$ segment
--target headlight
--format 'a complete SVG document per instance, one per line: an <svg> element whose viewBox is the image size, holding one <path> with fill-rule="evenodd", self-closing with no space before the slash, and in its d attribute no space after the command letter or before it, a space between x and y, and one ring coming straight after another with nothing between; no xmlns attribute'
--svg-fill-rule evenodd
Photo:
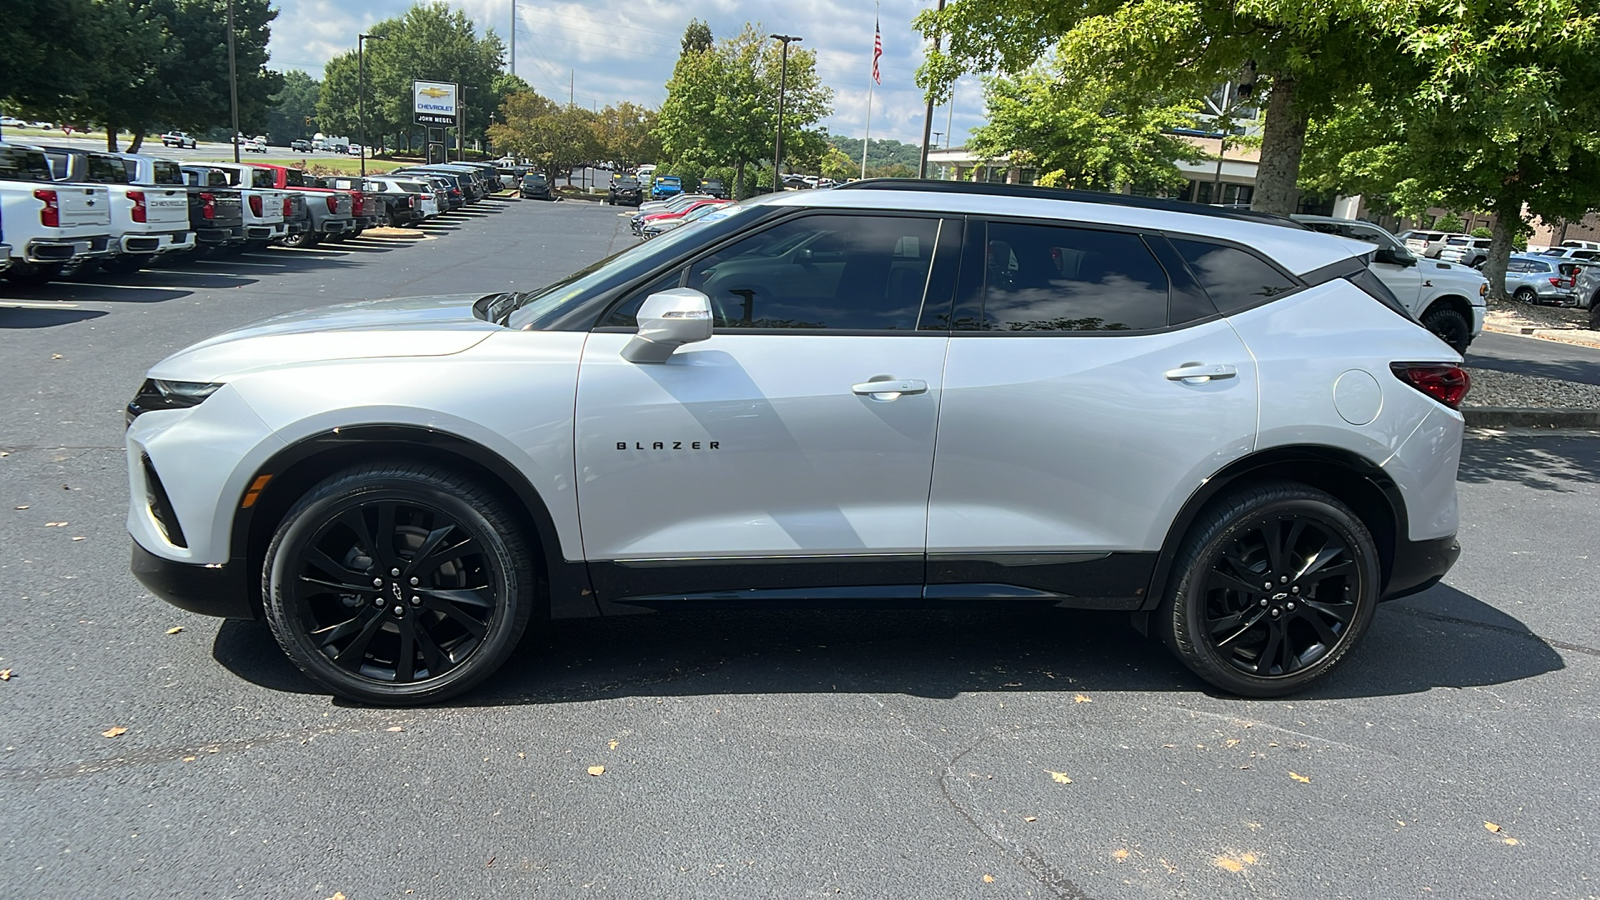
<svg viewBox="0 0 1600 900"><path fill-rule="evenodd" d="M196 406L222 387L223 383L193 382L147 379L126 409L126 420L128 424L144 412L155 410L184 409Z"/></svg>

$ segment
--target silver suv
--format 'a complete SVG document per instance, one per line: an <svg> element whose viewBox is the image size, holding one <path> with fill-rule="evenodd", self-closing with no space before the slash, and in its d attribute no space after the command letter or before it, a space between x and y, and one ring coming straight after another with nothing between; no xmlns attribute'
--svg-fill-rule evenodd
<svg viewBox="0 0 1600 900"><path fill-rule="evenodd" d="M1467 380L1457 354L1411 320L1363 262L1372 247L1265 217L1140 198L954 182L865 181L826 191L778 193L631 248L539 290L356 303L277 317L192 345L155 366L127 410L134 572L154 593L187 610L266 620L292 661L329 691L367 703L438 701L480 682L507 659L531 620L693 607L851 601L913 605L1025 603L1126 611L1205 681L1242 696L1297 692L1334 668L1362 639L1378 602L1432 586L1458 556L1456 482Z"/></svg>

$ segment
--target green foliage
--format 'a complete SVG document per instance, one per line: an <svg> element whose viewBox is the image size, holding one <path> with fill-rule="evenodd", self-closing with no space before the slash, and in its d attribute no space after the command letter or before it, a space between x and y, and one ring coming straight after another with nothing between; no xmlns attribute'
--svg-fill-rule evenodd
<svg viewBox="0 0 1600 900"><path fill-rule="evenodd" d="M655 130L667 159L733 167L740 182L747 165L771 157L776 126L776 102L782 65L781 45L768 40L762 30L748 23L738 36L715 42L708 51L680 55ZM825 147L818 136L806 136L814 124L831 113L832 90L824 85L815 71L815 52L793 45L788 56L783 139L792 159L809 157L818 162ZM744 197L744 186L728 185Z"/></svg>
<svg viewBox="0 0 1600 900"><path fill-rule="evenodd" d="M704 52L712 47L714 42L712 33L707 23L695 18L687 26L681 42L681 52L685 54Z"/></svg>
<svg viewBox="0 0 1600 900"><path fill-rule="evenodd" d="M1434 229L1444 232L1453 233L1461 233L1465 227L1465 221L1453 213L1447 213L1436 218L1433 225Z"/></svg>
<svg viewBox="0 0 1600 900"><path fill-rule="evenodd" d="M867 151L867 171L869 177L913 177L920 162L920 146L889 139L871 139ZM862 153L862 139L827 134L826 141L854 161L855 167L851 173L851 177L859 176Z"/></svg>
<svg viewBox="0 0 1600 900"><path fill-rule="evenodd" d="M489 137L499 151L531 159L553 180L562 171L569 171L578 164L595 160L601 153L601 144L596 135L596 114L580 107L560 105L532 91L513 93L502 106L498 118L502 120L490 126Z"/></svg>
<svg viewBox="0 0 1600 900"><path fill-rule="evenodd" d="M266 134L274 143L285 143L295 139L308 138L318 130L316 106L321 84L302 70L292 69L283 74L283 88L270 98L266 121Z"/></svg>
<svg viewBox="0 0 1600 900"><path fill-rule="evenodd" d="M850 158L836 146L829 146L820 163L820 172L824 176L841 182L859 175L859 161Z"/></svg>
<svg viewBox="0 0 1600 900"><path fill-rule="evenodd" d="M1192 127L1199 103L1131 94L1103 81L1073 79L1060 72L1038 67L1016 78L992 78L985 80L989 122L972 131L967 147L985 159L1011 158L1014 164L1032 166L1044 172L1052 185L1116 192L1127 186L1180 189L1185 181L1174 163L1178 160L1198 162L1208 158L1200 149L1170 133L1173 128Z"/></svg>
<svg viewBox="0 0 1600 900"><path fill-rule="evenodd" d="M625 101L620 104L606 106L598 114L594 125L599 148L598 157L624 167L629 168L658 159L661 154L661 144L655 133L659 114L654 110Z"/></svg>
<svg viewBox="0 0 1600 900"><path fill-rule="evenodd" d="M1470 232L1470 236L1477 238L1488 238L1492 237L1492 231L1486 226L1479 226Z"/></svg>

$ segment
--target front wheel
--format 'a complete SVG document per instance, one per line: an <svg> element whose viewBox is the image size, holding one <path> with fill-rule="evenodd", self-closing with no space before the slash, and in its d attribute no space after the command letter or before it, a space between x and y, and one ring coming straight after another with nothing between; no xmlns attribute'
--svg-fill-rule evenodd
<svg viewBox="0 0 1600 900"><path fill-rule="evenodd" d="M290 510L268 549L262 578L267 620L280 646L309 677L337 695L365 703L405 705L435 702L467 690L498 669L515 648L528 623L533 605L535 562L516 522L491 493L450 471L429 466L371 464L336 474L314 488Z"/></svg>
<svg viewBox="0 0 1600 900"><path fill-rule="evenodd" d="M1187 667L1214 686L1241 696L1274 697L1297 693L1332 670L1355 647L1370 623L1379 597L1381 575L1375 542L1366 526L1348 507L1324 492L1294 482L1257 485L1232 496L1195 522L1175 562L1173 585L1156 618L1164 642Z"/></svg>
<svg viewBox="0 0 1600 900"><path fill-rule="evenodd" d="M1528 286L1521 286L1513 294L1513 299L1528 304L1536 304L1538 299L1536 290Z"/></svg>
<svg viewBox="0 0 1600 900"><path fill-rule="evenodd" d="M308 230L304 232L287 234L281 239L283 246L291 248L310 248L319 243L320 234Z"/></svg>
<svg viewBox="0 0 1600 900"><path fill-rule="evenodd" d="M1428 311L1422 320L1422 324L1459 354L1465 354L1471 341L1471 324L1458 310L1447 308L1437 308Z"/></svg>

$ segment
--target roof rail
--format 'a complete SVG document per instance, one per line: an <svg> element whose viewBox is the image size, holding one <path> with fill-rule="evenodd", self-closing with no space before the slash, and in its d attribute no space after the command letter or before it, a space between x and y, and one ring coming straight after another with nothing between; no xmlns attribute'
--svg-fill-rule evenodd
<svg viewBox="0 0 1600 900"><path fill-rule="evenodd" d="M907 178L872 178L839 185L831 190L885 190L1018 197L1113 205L1270 224L1305 230L1305 226L1286 217L1273 214L1216 207L1203 204L1114 193L1022 185Z"/></svg>

